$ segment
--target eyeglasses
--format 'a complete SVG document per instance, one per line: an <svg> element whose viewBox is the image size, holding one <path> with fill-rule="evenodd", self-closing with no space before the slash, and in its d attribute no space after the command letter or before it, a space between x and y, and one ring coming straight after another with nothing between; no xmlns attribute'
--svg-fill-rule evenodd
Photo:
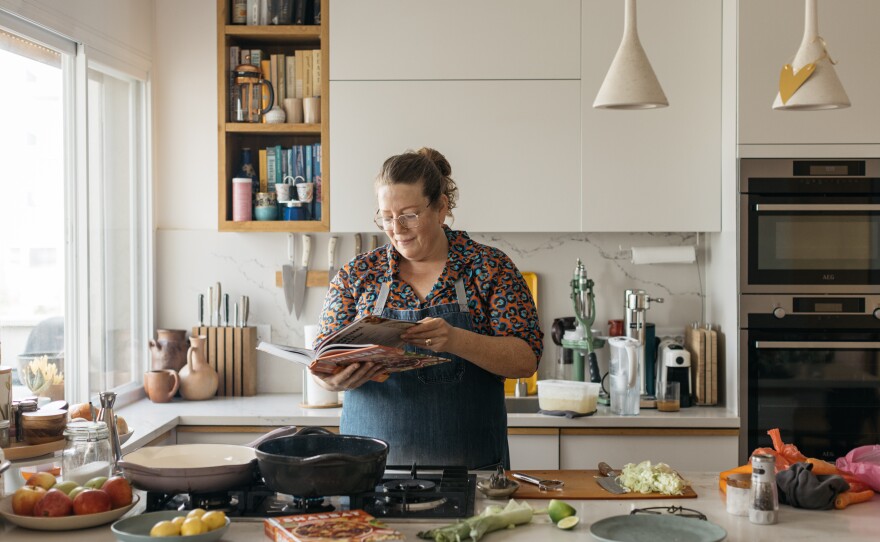
<svg viewBox="0 0 880 542"><path fill-rule="evenodd" d="M419 227L419 216L424 210L424 209L416 213L409 213L400 215L395 218L379 216L377 211L377 215L374 219L374 222L380 230L392 231L394 228L395 221L399 223L403 229L414 229Z"/></svg>
<svg viewBox="0 0 880 542"><path fill-rule="evenodd" d="M664 513L702 520L707 520L707 517L702 513L696 510L691 509L678 506L673 506L665 507L661 506L659 507L635 508L631 510L630 515L643 514L654 514L659 515Z"/></svg>

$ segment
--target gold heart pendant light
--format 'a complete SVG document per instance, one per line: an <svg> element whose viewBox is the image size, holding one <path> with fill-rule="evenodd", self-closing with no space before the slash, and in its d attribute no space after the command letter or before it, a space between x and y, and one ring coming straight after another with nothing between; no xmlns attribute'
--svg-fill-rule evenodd
<svg viewBox="0 0 880 542"><path fill-rule="evenodd" d="M791 97L807 80L814 72L816 68L815 63L810 63L805 65L795 74L791 64L786 64L781 71L779 81L779 94L783 104L787 103Z"/></svg>

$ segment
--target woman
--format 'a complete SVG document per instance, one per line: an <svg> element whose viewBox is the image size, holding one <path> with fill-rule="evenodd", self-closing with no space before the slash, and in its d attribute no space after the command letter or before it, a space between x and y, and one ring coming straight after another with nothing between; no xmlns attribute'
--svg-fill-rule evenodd
<svg viewBox="0 0 880 542"><path fill-rule="evenodd" d="M457 190L448 161L437 151L425 148L387 158L376 181L378 208L375 220L391 243L356 257L332 279L322 314L317 345L332 332L368 314L419 322L401 335L409 350L433 353L452 361L394 374L381 384L370 379L383 370L372 363L355 364L319 381L327 390L346 391L340 432L379 438L390 443L389 465L464 465L471 469L509 466L503 378L527 377L535 372L544 345L532 296L516 266L499 250L473 242L466 233L449 229L444 223L456 204Z"/></svg>

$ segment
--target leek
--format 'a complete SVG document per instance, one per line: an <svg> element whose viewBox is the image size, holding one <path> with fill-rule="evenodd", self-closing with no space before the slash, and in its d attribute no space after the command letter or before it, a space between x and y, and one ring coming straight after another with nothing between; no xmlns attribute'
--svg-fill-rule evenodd
<svg viewBox="0 0 880 542"><path fill-rule="evenodd" d="M493 505L488 506L479 514L447 526L417 533L419 538L431 540L438 542L459 542L463 540L471 539L476 542L487 533L506 528L513 528L518 525L530 522L535 512L526 502L519 503L512 499L505 506Z"/></svg>

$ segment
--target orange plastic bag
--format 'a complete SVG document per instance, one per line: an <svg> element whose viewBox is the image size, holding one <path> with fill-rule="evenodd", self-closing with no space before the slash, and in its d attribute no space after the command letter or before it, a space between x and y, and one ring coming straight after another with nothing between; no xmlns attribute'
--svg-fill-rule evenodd
<svg viewBox="0 0 880 542"><path fill-rule="evenodd" d="M773 455L776 461L775 466L775 471L777 472L788 469L793 464L799 462L806 462L807 458L792 444L785 444L782 440L779 428L773 428L767 432L773 444L773 448L757 448L752 453L752 457L756 454L766 454ZM721 473L719 477L719 488L726 494L726 480L729 475L735 473L751 473L751 456L749 463Z"/></svg>

